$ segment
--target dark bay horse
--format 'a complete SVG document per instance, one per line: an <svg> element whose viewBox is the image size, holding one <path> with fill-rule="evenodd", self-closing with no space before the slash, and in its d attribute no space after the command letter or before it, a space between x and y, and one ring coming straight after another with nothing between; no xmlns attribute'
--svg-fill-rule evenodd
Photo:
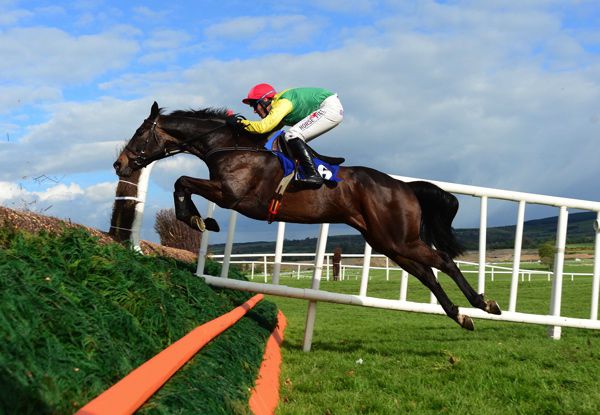
<svg viewBox="0 0 600 415"><path fill-rule="evenodd" d="M405 183L376 170L365 167L340 167L338 175L343 181L326 185L316 190L301 189L291 182L276 220L299 223L345 223L358 230L373 249L385 255L419 280L432 291L448 316L466 329L473 330L473 323L470 317L460 314L437 280L431 268L435 267L450 276L462 291L472 306L493 314L501 314L500 309L495 301L487 300L470 286L452 259L463 251L454 236L451 224L458 209L458 200L453 195L430 183L421 181ZM149 116L136 131L114 164L117 175L126 176L156 160L182 152L194 154L205 162L209 169L210 179L204 179L182 176L175 183L174 199L177 218L195 229L219 231L218 223L211 218L202 219L191 198L191 194L197 194L227 209L233 209L248 217L259 220L267 220L269 203L283 175L277 156L262 148L268 137L249 134L227 123L228 114L226 110L212 109L181 111L163 114L155 101Z"/></svg>

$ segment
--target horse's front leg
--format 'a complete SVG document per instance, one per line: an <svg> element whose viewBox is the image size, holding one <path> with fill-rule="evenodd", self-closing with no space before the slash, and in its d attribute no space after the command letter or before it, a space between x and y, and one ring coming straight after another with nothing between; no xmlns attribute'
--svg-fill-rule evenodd
<svg viewBox="0 0 600 415"><path fill-rule="evenodd" d="M199 179L186 176L182 176L176 181L175 185L174 198L175 212L177 219L185 223L193 229L201 231L207 230L217 232L221 229L218 224L213 218L202 218L191 198L191 194L198 194L213 202L221 193L220 183L203 179Z"/></svg>

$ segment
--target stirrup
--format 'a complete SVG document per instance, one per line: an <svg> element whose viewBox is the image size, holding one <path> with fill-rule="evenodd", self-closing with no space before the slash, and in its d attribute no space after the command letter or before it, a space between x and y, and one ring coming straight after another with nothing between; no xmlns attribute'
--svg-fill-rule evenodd
<svg viewBox="0 0 600 415"><path fill-rule="evenodd" d="M323 178L319 176L309 176L304 178L300 178L296 173L295 181L300 185L305 188L310 189L317 189L321 187L324 182Z"/></svg>

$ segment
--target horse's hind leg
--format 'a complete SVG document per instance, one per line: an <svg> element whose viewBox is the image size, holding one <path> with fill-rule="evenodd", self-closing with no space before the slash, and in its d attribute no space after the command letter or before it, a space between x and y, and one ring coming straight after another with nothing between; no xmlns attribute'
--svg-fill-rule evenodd
<svg viewBox="0 0 600 415"><path fill-rule="evenodd" d="M189 186L188 179L192 179L186 176L182 176L176 181L175 185L174 200L175 212L177 219L185 223L193 229L202 232L206 230L217 232L220 230L218 223L213 218L202 218L191 198L192 193Z"/></svg>
<svg viewBox="0 0 600 415"><path fill-rule="evenodd" d="M478 293L473 289L457 266L449 255L442 251L432 249L421 241L412 244L408 244L405 250L401 253L407 257L431 267L435 267L450 276L461 290L472 306L483 310L492 314L501 314L501 310L495 300L485 300L484 295Z"/></svg>
<svg viewBox="0 0 600 415"><path fill-rule="evenodd" d="M445 253L440 251L436 251L443 261L443 265L437 268L451 277L464 294L469 301L473 306L481 309L491 314L501 315L501 311L496 301L492 300L485 300L484 295L476 292L468 282L454 261Z"/></svg>
<svg viewBox="0 0 600 415"><path fill-rule="evenodd" d="M462 327L468 330L474 330L474 325L472 319L468 316L459 313L459 308L453 304L437 280L431 268L406 258L400 257L396 257L392 259L401 266L405 270L417 278L433 293L448 316L455 321Z"/></svg>

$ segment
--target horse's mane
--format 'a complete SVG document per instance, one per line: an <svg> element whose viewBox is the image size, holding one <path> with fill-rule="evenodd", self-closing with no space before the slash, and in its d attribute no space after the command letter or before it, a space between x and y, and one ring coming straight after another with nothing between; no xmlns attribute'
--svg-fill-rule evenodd
<svg viewBox="0 0 600 415"><path fill-rule="evenodd" d="M217 119L225 121L229 116L239 116L239 114L233 113L230 109L222 107L219 108L215 107L209 107L200 109L176 110L164 115L168 117L179 118L177 117L186 118L190 118L200 120L212 119L211 120ZM264 141L269 137L270 133L260 134L251 134L241 129L236 132L237 137L246 137L253 143ZM163 108L160 108L159 113L163 114Z"/></svg>
<svg viewBox="0 0 600 415"><path fill-rule="evenodd" d="M196 110L192 109L186 110L176 110L171 112L166 116L180 117L184 117L201 119L205 119L209 118L212 119L217 118L225 120L227 116L231 114L231 111L226 108L214 108L210 107ZM162 107L161 112L162 114Z"/></svg>

